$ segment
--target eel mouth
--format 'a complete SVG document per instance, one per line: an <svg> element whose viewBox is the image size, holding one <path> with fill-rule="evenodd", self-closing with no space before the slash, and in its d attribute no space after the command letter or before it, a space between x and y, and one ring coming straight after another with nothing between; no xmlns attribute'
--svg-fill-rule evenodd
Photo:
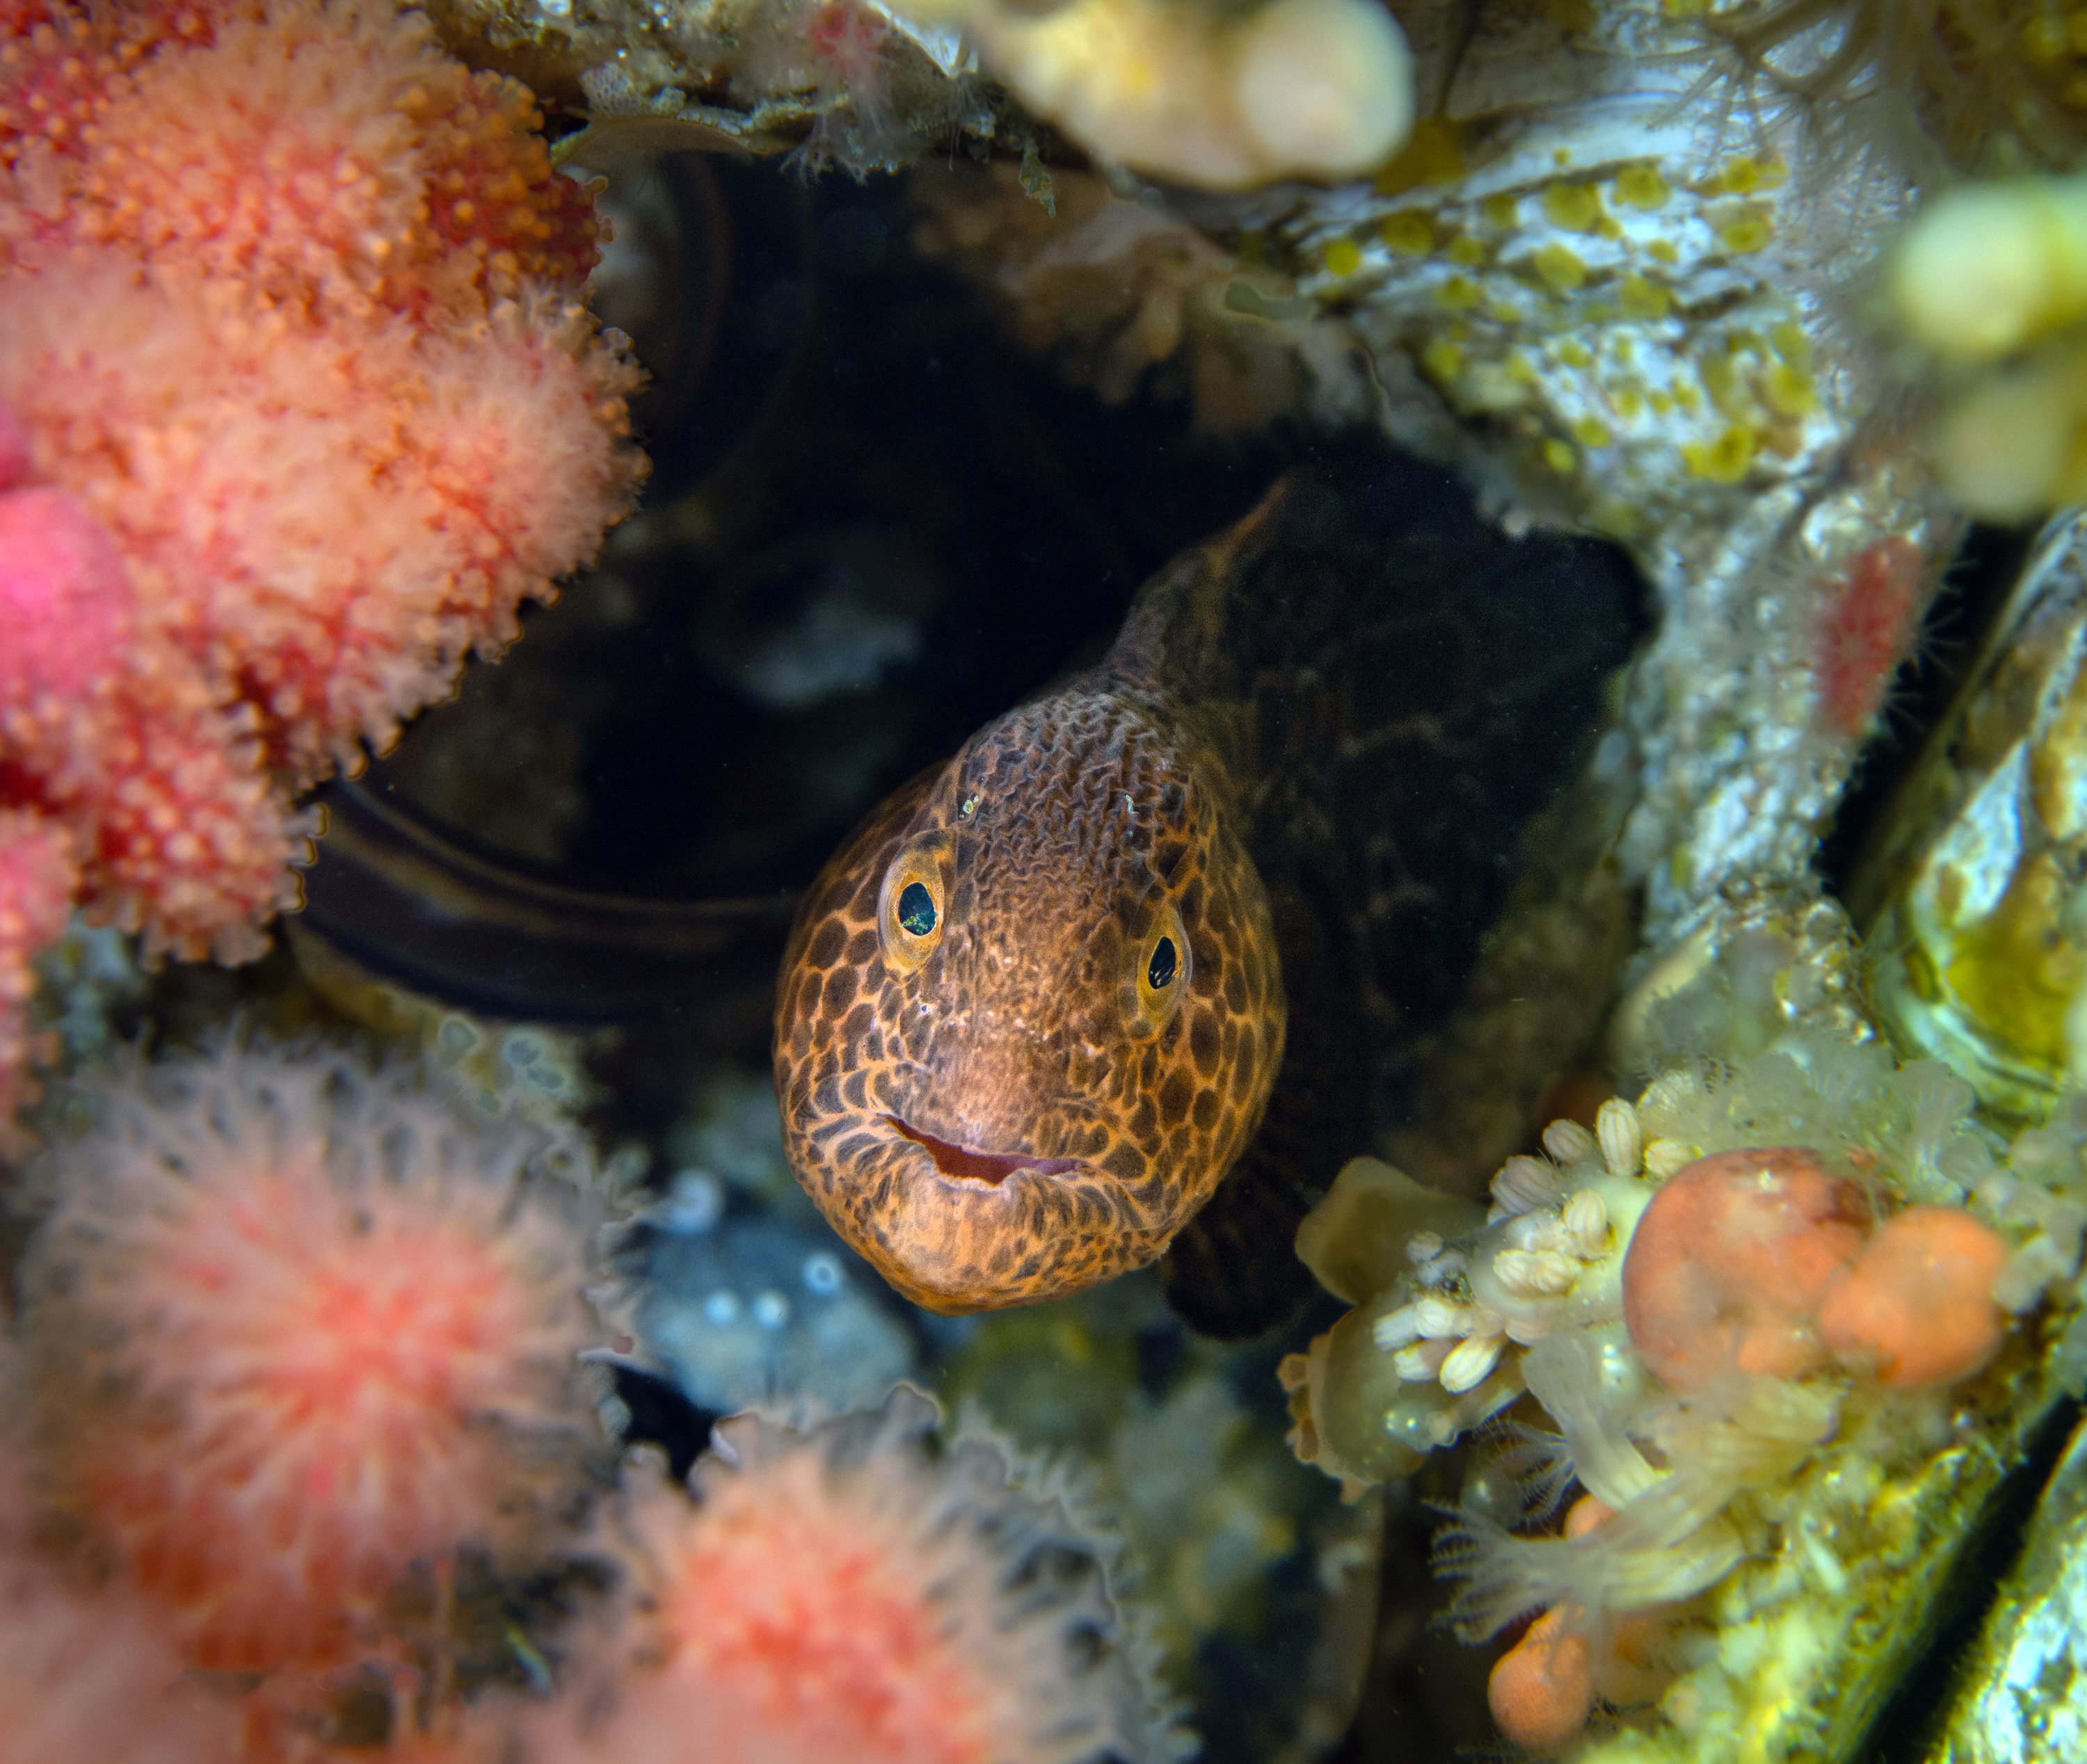
<svg viewBox="0 0 2087 1764"><path fill-rule="evenodd" d="M1026 1170L1048 1175L1061 1174L1082 1168L1082 1160L1004 1154L981 1151L950 1142L918 1130L898 1116L887 1114L884 1118L902 1136L926 1148L933 1157L938 1171L945 1177L983 1182L996 1187L1015 1171Z"/></svg>

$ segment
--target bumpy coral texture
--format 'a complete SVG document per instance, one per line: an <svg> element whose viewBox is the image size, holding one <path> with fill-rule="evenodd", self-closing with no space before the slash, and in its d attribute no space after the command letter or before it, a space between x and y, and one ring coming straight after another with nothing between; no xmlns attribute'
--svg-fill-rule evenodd
<svg viewBox="0 0 2087 1764"><path fill-rule="evenodd" d="M19 1098L16 1089L32 1046L26 1010L34 978L29 965L32 952L57 937L63 928L78 872L65 832L31 813L0 810L0 1153L16 1149L8 1119Z"/></svg>
<svg viewBox="0 0 2087 1764"><path fill-rule="evenodd" d="M877 1413L839 1417L805 1433L746 1415L720 1426L718 1448L693 1473L694 1503L657 1478L629 1489L623 1515L642 1607L607 1656L622 1652L634 1665L611 1689L579 1681L573 1694L535 1720L525 1756L532 1760L612 1758L621 1764L664 1764L687 1756L690 1735L699 1732L708 1764L786 1764L836 1758L907 1764L1043 1764L1110 1755L1137 1760L1178 1756L1179 1739L1157 1711L1135 1647L1112 1609L1100 1557L1061 1505L1009 1487L1008 1462L995 1447L976 1440L932 1455L933 1404L902 1385Z"/></svg>
<svg viewBox="0 0 2087 1764"><path fill-rule="evenodd" d="M67 828L79 850L78 904L143 935L147 951L247 958L263 947L256 927L297 897L290 867L308 831L290 793L392 739L401 720L448 692L465 654L511 640L519 605L590 557L644 468L625 437L634 370L579 304L597 233L588 194L550 168L533 99L516 83L467 71L432 46L425 19L378 0L224 0L89 9L50 0L0 6L0 484L11 496L0 603L23 621L24 646L0 671L0 808L30 808Z"/></svg>
<svg viewBox="0 0 2087 1764"><path fill-rule="evenodd" d="M68 833L79 866L76 884L101 916L133 931L147 928L156 946L216 941L225 954L250 953L251 919L295 898L285 869L295 836L258 768L248 712L220 706L201 680L140 639L140 618L131 579L108 534L70 494L30 485L0 494L0 610L10 640L0 660L0 805L32 810ZM11 895L0 880L0 911Z"/></svg>
<svg viewBox="0 0 2087 1764"><path fill-rule="evenodd" d="M470 1547L497 1550L539 1539L572 1494L595 1425L575 1359L595 1334L583 1297L591 1213L579 1189L543 1167L566 1154L556 1138L514 1121L474 1127L401 1075L376 1075L318 1050L227 1050L110 1081L92 1094L100 1125L41 1165L55 1199L23 1271L40 1489L170 1612L190 1663L215 1669L331 1664L356 1657L361 1624L408 1570Z"/></svg>
<svg viewBox="0 0 2087 1764"><path fill-rule="evenodd" d="M257 709L271 759L302 780L356 761L361 744L386 745L400 719L446 692L466 652L513 637L517 605L591 553L629 478L603 427L621 425L625 369L595 345L584 312L541 288L499 305L467 335L423 333L408 325L303 326L275 314L217 316L134 286L121 271L66 268L0 285L10 322L0 340L0 386L39 438L47 469L102 522L132 567L152 639L184 660L222 697Z"/></svg>

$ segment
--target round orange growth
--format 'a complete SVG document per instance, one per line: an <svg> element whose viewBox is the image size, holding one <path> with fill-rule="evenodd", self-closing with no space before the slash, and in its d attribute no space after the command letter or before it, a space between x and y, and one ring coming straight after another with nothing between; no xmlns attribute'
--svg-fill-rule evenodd
<svg viewBox="0 0 2087 1764"><path fill-rule="evenodd" d="M2004 1340L2006 1318L1991 1296L1994 1282L2011 1251L1999 1234L1958 1208L1919 1205L1892 1216L1875 1233L1827 1295L1820 1314L1820 1336L1837 1357L1871 1373L1888 1387L1913 1388L1949 1383L1977 1372L1992 1360Z"/></svg>
<svg viewBox="0 0 2087 1764"><path fill-rule="evenodd" d="M399 1075L371 1076L325 1051L233 1050L109 1081L96 1098L104 1124L43 1160L57 1202L24 1263L25 1320L44 1497L72 1510L147 1591L168 1606L191 1664L215 1670L337 1663L358 1650L360 1627L409 1567L468 1547L524 1547L540 1535L579 1473L594 1421L574 1362L595 1332L582 1297L591 1215L572 1191L530 1173L551 1142L519 1123L471 1126Z"/></svg>
<svg viewBox="0 0 2087 1764"><path fill-rule="evenodd" d="M1665 1669L1662 1660L1667 1634L1666 1623L1658 1615L1645 1613L1620 1617L1608 1626L1607 1649L1590 1660L1597 1691L1602 1701L1621 1707L1636 1706L1657 1699L1671 1681L1672 1673ZM1615 1510L1593 1495L1583 1495L1568 1511L1563 1532L1568 1540L1584 1536L1615 1516Z"/></svg>
<svg viewBox="0 0 2087 1764"><path fill-rule="evenodd" d="M1622 1276L1624 1314L1632 1345L1655 1373L1674 1389L1697 1390L1735 1372L1787 1378L1803 1376L1828 1358L1816 1325L1818 1307L1837 1274L1862 1246L1870 1221L1865 1198L1854 1182L1829 1174L1808 1148L1779 1148L1732 1151L1697 1160L1665 1183L1641 1218L1627 1252Z"/></svg>
<svg viewBox="0 0 2087 1764"><path fill-rule="evenodd" d="M1058 1501L1040 1501L1009 1485L1010 1466L996 1446L975 1439L932 1452L934 1405L902 1385L877 1412L838 1417L805 1433L745 1415L719 1426L718 1452L699 1463L690 1481L696 1501L655 1478L627 1488L623 1510L642 1612L618 1653L579 1672L564 1703L536 1716L529 1758L666 1760L700 1733L705 1764L1064 1764L1104 1755L1145 1758L1180 1755L1108 1591L1103 1558Z"/></svg>
<svg viewBox="0 0 2087 1764"><path fill-rule="evenodd" d="M1595 1685L1590 1639L1585 1634L1564 1630L1563 1613L1554 1608L1539 1617L1519 1643L1496 1664L1488 1679L1488 1702L1497 1726L1511 1741L1530 1751L1548 1751L1565 1745L1583 1729L1595 1704Z"/></svg>

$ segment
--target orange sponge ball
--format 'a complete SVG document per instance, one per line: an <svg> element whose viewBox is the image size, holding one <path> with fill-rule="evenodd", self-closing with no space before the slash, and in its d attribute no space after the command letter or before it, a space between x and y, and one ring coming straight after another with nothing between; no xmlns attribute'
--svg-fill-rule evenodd
<svg viewBox="0 0 2087 1764"><path fill-rule="evenodd" d="M1998 1233L1958 1208L1930 1205L1913 1207L1884 1222L1829 1291L1820 1313L1820 1331L1825 1344L1842 1361L1870 1370L1888 1387L1914 1388L1952 1383L1984 1367L1998 1352L2005 1335L2005 1317L1992 1297L1993 1284L2011 1251Z"/></svg>
<svg viewBox="0 0 2087 1764"><path fill-rule="evenodd" d="M1622 1278L1624 1315L1632 1346L1663 1381L1674 1389L1697 1390L1733 1373L1800 1377L1827 1359L1813 1319L1829 1285L1867 1236L1870 1213L1861 1191L1852 1181L1829 1174L1810 1149L1778 1148L1732 1151L1697 1160L1664 1185L1640 1220L1626 1255Z"/></svg>
<svg viewBox="0 0 2087 1764"><path fill-rule="evenodd" d="M1527 1750L1555 1750L1574 1737L1586 1725L1595 1702L1595 1687L1592 1645L1586 1634L1565 1630L1562 1611L1555 1608L1541 1616L1517 1644L1496 1664L1488 1679L1488 1702L1496 1724L1507 1737Z"/></svg>

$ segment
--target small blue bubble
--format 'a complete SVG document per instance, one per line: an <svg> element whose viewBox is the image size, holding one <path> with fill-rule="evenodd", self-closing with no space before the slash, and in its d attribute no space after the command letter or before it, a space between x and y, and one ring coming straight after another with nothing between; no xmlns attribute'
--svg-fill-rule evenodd
<svg viewBox="0 0 2087 1764"><path fill-rule="evenodd" d="M740 1303L736 1294L728 1291L720 1291L710 1295L703 1304L703 1314L706 1321L719 1327L728 1326L737 1321L740 1313Z"/></svg>
<svg viewBox="0 0 2087 1764"><path fill-rule="evenodd" d="M830 1254L822 1251L813 1255L805 1260L801 1271L804 1285L813 1294L822 1297L830 1296L839 1290L844 1276L837 1259Z"/></svg>
<svg viewBox="0 0 2087 1764"><path fill-rule="evenodd" d="M665 1229L677 1234L698 1235L711 1230L724 1214L726 1196L723 1183L711 1174L693 1167L677 1173L671 1184L668 1196L659 1213L660 1221Z"/></svg>
<svg viewBox="0 0 2087 1764"><path fill-rule="evenodd" d="M788 1302L780 1293L770 1289L761 1292L752 1300L751 1310L754 1319L762 1327L771 1330L781 1329L788 1320L790 1311Z"/></svg>

